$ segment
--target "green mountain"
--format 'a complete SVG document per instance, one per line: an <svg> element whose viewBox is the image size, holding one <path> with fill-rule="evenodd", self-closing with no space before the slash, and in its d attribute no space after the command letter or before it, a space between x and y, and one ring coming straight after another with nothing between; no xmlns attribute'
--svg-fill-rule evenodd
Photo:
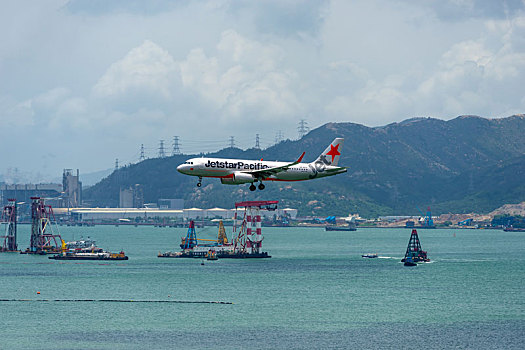
<svg viewBox="0 0 525 350"><path fill-rule="evenodd" d="M84 193L84 198L93 206L118 206L119 188L139 184L143 185L145 202L155 202L160 198L185 198L186 206L211 207L232 207L236 200L279 199L283 205L298 208L301 215L346 215L350 212L358 212L363 216L403 214L418 214L418 209L431 205L433 213L454 212L484 212L492 210L506 203L517 203L525 200L524 172L525 164L525 116L517 115L501 119L488 119L472 116L461 116L449 121L430 118L417 118L374 128L352 123L328 123L312 131L300 140L282 142L264 150L227 148L208 156L291 161L303 152L307 152L303 161L313 161L336 136L346 138L339 165L349 166L347 173L327 178L297 183L269 183L264 191L249 192L248 185L231 186L222 185L218 179L204 179L202 188L196 188L197 178L178 174L175 166L196 155L183 155L160 159L151 159L119 169Z"/></svg>

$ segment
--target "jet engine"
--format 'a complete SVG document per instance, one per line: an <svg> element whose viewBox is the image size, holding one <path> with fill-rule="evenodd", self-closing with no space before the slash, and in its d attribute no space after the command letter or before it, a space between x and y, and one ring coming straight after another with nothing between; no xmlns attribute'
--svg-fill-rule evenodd
<svg viewBox="0 0 525 350"><path fill-rule="evenodd" d="M233 185L249 183L256 181L256 178L252 175L247 173L239 172L234 172L232 177L225 178L221 178L221 183L224 184L228 184Z"/></svg>

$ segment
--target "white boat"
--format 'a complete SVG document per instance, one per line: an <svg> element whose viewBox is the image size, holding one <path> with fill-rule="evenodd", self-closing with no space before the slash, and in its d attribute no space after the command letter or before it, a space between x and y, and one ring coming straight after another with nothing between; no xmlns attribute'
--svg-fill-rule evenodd
<svg viewBox="0 0 525 350"><path fill-rule="evenodd" d="M66 245L67 249L80 249L91 248L96 246L96 242L88 237L87 239L81 239L76 241L66 242Z"/></svg>

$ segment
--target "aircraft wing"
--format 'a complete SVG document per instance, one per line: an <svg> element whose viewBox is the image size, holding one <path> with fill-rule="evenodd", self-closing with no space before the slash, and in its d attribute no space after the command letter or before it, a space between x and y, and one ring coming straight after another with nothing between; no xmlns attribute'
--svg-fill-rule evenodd
<svg viewBox="0 0 525 350"><path fill-rule="evenodd" d="M305 154L305 152L303 152L301 156L295 161L281 166L263 169L257 170L248 171L244 171L245 173L249 173L250 174L257 178L265 178L287 170L291 167L301 162Z"/></svg>

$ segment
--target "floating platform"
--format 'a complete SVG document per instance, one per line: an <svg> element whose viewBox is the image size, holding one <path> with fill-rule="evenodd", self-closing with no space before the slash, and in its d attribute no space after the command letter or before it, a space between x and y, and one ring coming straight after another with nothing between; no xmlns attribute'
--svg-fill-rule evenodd
<svg viewBox="0 0 525 350"><path fill-rule="evenodd" d="M241 253L225 252L217 251L215 256L219 259L229 258L232 259L262 258L272 258L267 252L257 253ZM184 251L180 252L173 252L159 253L158 256L160 258L207 258L207 252L197 251Z"/></svg>
<svg viewBox="0 0 525 350"><path fill-rule="evenodd" d="M60 249L56 250L43 250L31 251L29 248L24 251L20 251L20 254L26 254L41 255L54 254L58 254L62 251Z"/></svg>
<svg viewBox="0 0 525 350"><path fill-rule="evenodd" d="M219 256L221 258L241 259L252 258L271 258L271 256L266 252L263 252L259 253L237 253L227 254Z"/></svg>

